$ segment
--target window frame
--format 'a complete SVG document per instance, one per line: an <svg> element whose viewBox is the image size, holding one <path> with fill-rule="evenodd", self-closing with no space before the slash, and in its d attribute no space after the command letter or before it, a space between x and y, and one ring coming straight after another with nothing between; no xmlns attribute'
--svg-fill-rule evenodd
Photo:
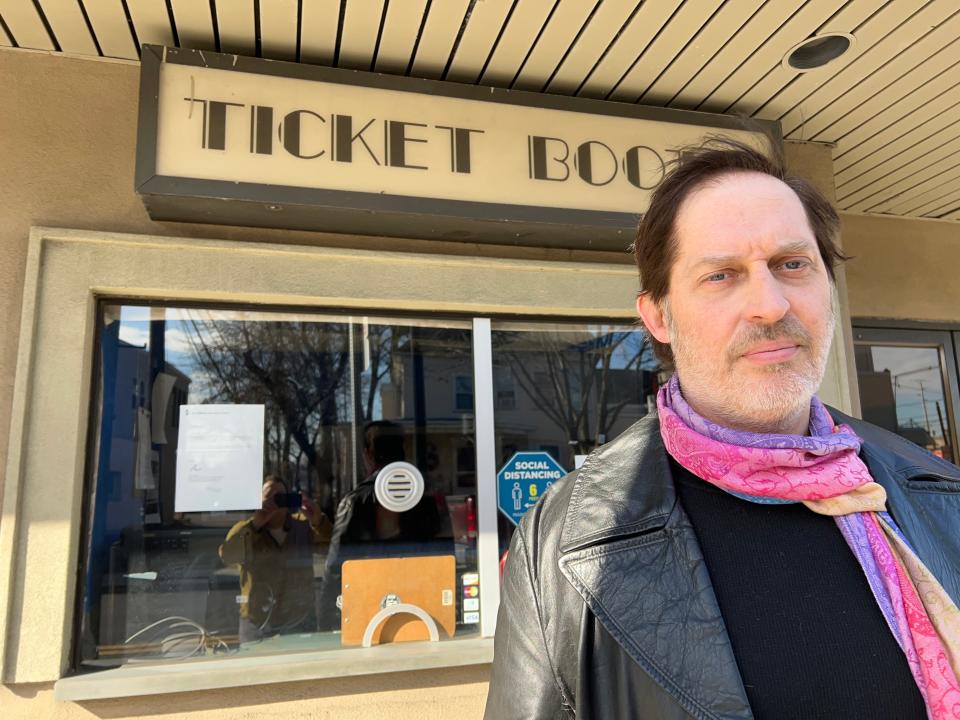
<svg viewBox="0 0 960 720"><path fill-rule="evenodd" d="M586 256L592 262L556 259L544 250L544 258L485 257L168 237L34 227L31 231L25 274L7 469L4 481L4 516L0 532L0 681L7 683L48 682L68 683L54 693L66 698L74 641L74 610L82 577L78 577L85 478L89 478L90 427L96 420L92 412L97 302L101 299L254 306L349 311L370 315L410 313L454 314L488 323L491 316L536 319L632 321L636 276L632 265ZM487 501L478 496L478 515L485 509L496 519L494 454L478 442L478 487L491 493ZM499 591L498 569L481 560L481 586ZM98 697L120 689L101 672L90 675L105 684ZM231 683L211 671L206 687L224 687ZM146 684L143 694L187 688ZM434 654L429 667L457 664ZM410 283L410 276L428 274L431 283ZM488 623L496 623L487 603L481 605Z"/></svg>

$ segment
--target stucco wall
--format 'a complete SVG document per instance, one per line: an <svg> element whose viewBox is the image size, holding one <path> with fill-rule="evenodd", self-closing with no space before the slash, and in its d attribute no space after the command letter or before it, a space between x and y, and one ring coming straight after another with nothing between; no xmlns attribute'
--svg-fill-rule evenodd
<svg viewBox="0 0 960 720"><path fill-rule="evenodd" d="M842 215L846 252L854 257L847 265L850 313L854 317L860 317L958 323L960 319L960 224L934 220L889 218L861 215Z"/></svg>

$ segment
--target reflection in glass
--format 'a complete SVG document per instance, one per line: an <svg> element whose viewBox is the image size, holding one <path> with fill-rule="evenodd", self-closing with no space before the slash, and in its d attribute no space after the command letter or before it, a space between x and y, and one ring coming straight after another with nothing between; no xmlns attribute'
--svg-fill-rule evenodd
<svg viewBox="0 0 960 720"><path fill-rule="evenodd" d="M601 324L563 324L495 323L492 337L495 392L495 426L498 467L502 466L518 451L546 451L567 470L575 469L577 456L583 456L615 437L655 406L658 364L646 335L635 327ZM506 548L513 530L513 523L500 512L499 521L501 552Z"/></svg>
<svg viewBox="0 0 960 720"><path fill-rule="evenodd" d="M181 308L104 305L100 330L99 403L94 414L98 432L88 504L89 515L78 651L81 667L110 666L134 660L339 647L346 614L362 624L391 602L421 602L430 613L450 615L444 626L461 635L479 630L477 612L465 612L456 584L464 573L476 573L476 484L474 452L472 335L466 322ZM240 510L176 511L179 410L190 405L263 405L263 466L248 471L260 504ZM451 559L441 579L447 594L425 583L423 600L393 593L344 595L342 584L345 563L428 556ZM392 513L377 501L372 485L383 465L399 460L414 464L425 478L422 498L410 511ZM417 637L394 622L377 636L381 642ZM377 588L391 588L391 562L378 565Z"/></svg>
<svg viewBox="0 0 960 720"><path fill-rule="evenodd" d="M935 347L908 347L857 343L855 353L863 419L894 432L941 457L955 463L949 416L945 400L942 369L939 349Z"/></svg>

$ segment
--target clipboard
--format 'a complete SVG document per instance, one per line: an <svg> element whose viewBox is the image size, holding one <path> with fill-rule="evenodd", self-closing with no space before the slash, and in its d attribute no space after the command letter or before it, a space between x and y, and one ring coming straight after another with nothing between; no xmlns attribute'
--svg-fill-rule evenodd
<svg viewBox="0 0 960 720"><path fill-rule="evenodd" d="M364 633L370 620L387 605L404 603L418 606L433 618L441 632L441 639L452 637L456 626L456 578L455 555L353 560L344 562L342 567L341 642L344 646L361 645ZM388 618L378 627L373 636L373 644L428 640L429 632L421 620L409 614L398 614Z"/></svg>

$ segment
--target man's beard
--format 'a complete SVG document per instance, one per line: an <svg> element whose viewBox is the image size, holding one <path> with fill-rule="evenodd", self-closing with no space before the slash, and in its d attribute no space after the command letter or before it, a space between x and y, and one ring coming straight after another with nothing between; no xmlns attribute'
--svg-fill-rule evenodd
<svg viewBox="0 0 960 720"><path fill-rule="evenodd" d="M732 340L721 359L708 356L686 340L689 336L676 326L665 307L675 365L685 397L697 411L714 421L732 428L757 432L778 432L789 426L800 416L808 417L811 398L817 391L824 375L836 321L835 310L831 302L828 321L822 337L813 337L794 315L788 315L773 324L756 324L745 326ZM800 353L789 361L765 365L752 365L742 357L745 352L760 343L784 340L800 346Z"/></svg>

